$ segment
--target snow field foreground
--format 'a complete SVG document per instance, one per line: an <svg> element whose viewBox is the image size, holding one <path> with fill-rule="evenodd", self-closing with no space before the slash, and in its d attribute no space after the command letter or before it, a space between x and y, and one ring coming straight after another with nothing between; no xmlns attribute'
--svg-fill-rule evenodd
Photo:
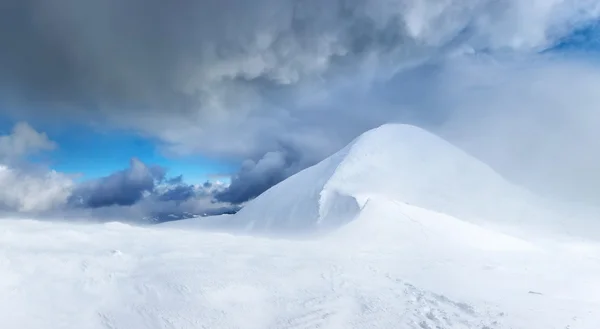
<svg viewBox="0 0 600 329"><path fill-rule="evenodd" d="M388 124L365 134L335 155L271 188L235 215L182 221L144 228L121 224L89 225L27 221L0 221L0 327L9 329L50 328L212 328L303 329L313 328L518 329L599 329L600 323L600 247L589 224L554 214L537 197L505 181L490 168L442 140L415 127Z"/></svg>
<svg viewBox="0 0 600 329"><path fill-rule="evenodd" d="M277 240L154 227L148 228L132 227L120 224L82 225L16 221L0 221L0 318L5 329L70 328L366 328L453 328L596 329L600 319L600 263L589 254L560 248L545 250L522 241L467 225L448 234L447 229L456 225L457 219L410 206L383 201L375 207L367 206L359 219L324 239L308 241ZM433 229L432 225L442 222L443 226ZM402 216L388 216L392 211Z"/></svg>

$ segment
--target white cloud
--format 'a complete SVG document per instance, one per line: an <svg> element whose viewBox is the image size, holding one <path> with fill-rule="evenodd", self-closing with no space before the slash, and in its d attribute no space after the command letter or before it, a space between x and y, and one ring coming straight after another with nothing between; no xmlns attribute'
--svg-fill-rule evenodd
<svg viewBox="0 0 600 329"><path fill-rule="evenodd" d="M27 213L39 213L52 210L63 207L66 203L74 186L74 182L68 177L54 171L42 172L28 172L0 165L0 208L5 211L13 211Z"/></svg>
<svg viewBox="0 0 600 329"><path fill-rule="evenodd" d="M46 134L37 131L25 122L19 122L14 126L11 134L0 136L0 210L12 212L37 213L52 210L64 206L72 190L74 183L70 177L57 172L23 165L26 161L25 157L41 151L51 151L57 147L56 143L50 140Z"/></svg>
<svg viewBox="0 0 600 329"><path fill-rule="evenodd" d="M11 134L2 136L0 136L0 161L11 161L20 159L25 156L41 151L48 151L53 150L58 146L54 142L50 140L46 134L38 132L25 122L19 122L14 127Z"/></svg>

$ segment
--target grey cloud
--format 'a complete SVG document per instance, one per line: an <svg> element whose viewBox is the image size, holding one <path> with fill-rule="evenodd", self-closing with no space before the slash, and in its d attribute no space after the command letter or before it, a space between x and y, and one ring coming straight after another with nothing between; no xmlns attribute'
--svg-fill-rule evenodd
<svg viewBox="0 0 600 329"><path fill-rule="evenodd" d="M258 196L272 186L280 182L291 175L308 166L314 164L314 161L309 161L297 150L287 148L276 152L269 152L256 161L249 159L244 161L238 173L232 177L231 184L223 191L215 194L215 199L219 201L235 204L240 204Z"/></svg>
<svg viewBox="0 0 600 329"><path fill-rule="evenodd" d="M212 123L230 119L231 112L243 117L261 110L265 93L302 84L334 79L346 72L358 73L376 71L393 72L404 65L437 55L449 48L500 49L504 48L527 49L543 47L554 40L552 34L560 34L564 27L595 16L594 6L580 1L557 1L543 2L460 0L437 2L410 0L261 0L249 2L242 0L196 0L174 1L142 0L61 0L50 3L42 0L6 0L0 6L0 45L4 51L0 55L0 86L6 99L54 104L54 110L44 107L50 116L62 113L89 115L99 120L106 119L151 133L165 123L176 126L190 119L204 127ZM170 142L185 143L171 127L162 127L159 135ZM138 117L140 110L147 114L145 120ZM168 109L169 115L160 114Z"/></svg>
<svg viewBox="0 0 600 329"><path fill-rule="evenodd" d="M394 78L368 92L357 99L347 95L360 94L360 87L353 86L331 98L347 111L338 110L325 99L318 101L329 111L319 111L315 116L322 115L320 121L311 123L309 114L303 113L302 123L307 125L304 132L294 137L298 140L313 138L318 133L315 143L306 142L296 149L295 156L303 160L296 166L281 153L258 167L261 156L245 165L233 179L230 190L217 196L222 200L242 202L254 197L267 188L339 148L365 130L383 122L396 121L419 125L442 136L489 164L508 179L546 197L598 205L600 198L597 187L600 183L600 176L596 169L600 164L600 134L597 128L600 124L600 116L597 111L600 101L597 89L600 85L600 69L594 61L565 57L560 52L542 55L498 57L479 55L449 59L397 74ZM290 138L292 132L281 132L278 139ZM292 131L301 125L296 123L286 130ZM309 161L303 158L320 153Z"/></svg>
<svg viewBox="0 0 600 329"><path fill-rule="evenodd" d="M600 9L593 1L565 0L541 1L452 0L448 1L392 0L219 0L160 1L156 0L62 0L50 2L41 0L7 0L0 5L0 94L12 116L39 116L81 119L129 128L161 140L166 151L176 153L196 152L248 161L234 178L230 190L218 194L218 199L239 202L252 197L284 178L336 150L362 131L387 121L399 121L433 125L452 119L460 104L471 104L444 94L457 82L439 82L434 73L421 78L425 64L443 72L445 58L499 51L533 53L551 46L572 28L596 19ZM139 189L146 191L150 184L142 185L123 196L125 204L139 199Z"/></svg>
<svg viewBox="0 0 600 329"><path fill-rule="evenodd" d="M189 185L178 185L161 193L157 198L161 201L184 201L194 197L196 194L196 190L193 186Z"/></svg>
<svg viewBox="0 0 600 329"><path fill-rule="evenodd" d="M82 184L74 192L71 198L71 205L93 208L100 208L114 205L123 206L129 206L133 205L142 199L145 193L149 193L153 192L157 181L164 179L165 173L165 169L158 167L149 167L135 158L131 160L129 168L112 174L106 177Z"/></svg>
<svg viewBox="0 0 600 329"><path fill-rule="evenodd" d="M239 204L257 196L270 187L281 181L285 178L284 170L287 168L288 164L282 153L274 152L270 152L256 162L251 160L247 160L242 164L242 168L233 178L230 186L227 190L216 195L217 200Z"/></svg>
<svg viewBox="0 0 600 329"><path fill-rule="evenodd" d="M130 207L126 207L128 212L134 211L141 215L136 216L144 222L147 223L157 223L192 218L234 213L241 209L239 205L218 201L213 198L216 194L223 191L225 187L219 184L214 184L207 182L201 185L190 185L180 182L174 185L168 183L157 186L154 192Z"/></svg>
<svg viewBox="0 0 600 329"><path fill-rule="evenodd" d="M159 221L234 212L238 210L239 206L212 200L215 194L224 190L224 185L217 183L206 183L200 186L186 184L183 176L167 177L165 168L145 164L137 159L131 159L129 168L121 170L102 178L77 184L70 176L27 162L26 156L41 151L50 151L58 146L44 133L38 132L26 123L22 122L15 125L10 135L0 136L0 155L5 164L0 164L0 206L1 216L30 216L42 218L60 218L74 220L116 220L142 222L146 220Z"/></svg>
<svg viewBox="0 0 600 329"><path fill-rule="evenodd" d="M42 151L51 151L57 147L56 143L50 140L46 134L38 132L25 122L18 122L13 128L12 132L8 135L0 136L0 161L4 162L17 160L29 155Z"/></svg>
<svg viewBox="0 0 600 329"><path fill-rule="evenodd" d="M166 169L158 166L150 166L132 158L129 168L114 173L106 177L89 182L85 182L75 187L69 199L69 208L65 211L75 214L79 214L88 218L99 220L116 220L144 223L153 223L191 218L198 216L206 216L237 212L239 206L213 200L215 195L223 190L224 186L207 182L201 186L186 184L182 175L170 178L166 176Z"/></svg>

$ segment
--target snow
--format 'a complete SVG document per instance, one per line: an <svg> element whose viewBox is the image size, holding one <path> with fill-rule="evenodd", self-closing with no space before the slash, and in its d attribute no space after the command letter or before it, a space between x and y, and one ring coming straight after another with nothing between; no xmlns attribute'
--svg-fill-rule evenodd
<svg viewBox="0 0 600 329"><path fill-rule="evenodd" d="M356 217L368 199L384 197L447 214L469 221L518 234L522 228L527 227L531 230L559 233L566 232L600 238L600 226L596 225L599 230L590 230L590 221L583 222L560 215L564 210L549 204L526 190L507 181L487 165L442 139L418 127L399 124L387 124L363 134L340 151L320 163L297 174L268 190L250 203L234 216L217 219L215 223L203 221L196 223L201 226L214 226L259 233L296 234L303 232L329 231Z"/></svg>
<svg viewBox="0 0 600 329"><path fill-rule="evenodd" d="M236 215L186 220L149 227L137 227L119 223L83 224L13 220L0 221L0 319L2 329L59 328L255 328L259 329L360 328L597 329L600 324L600 243L593 239L559 231L559 221L542 226L544 218L528 218L530 214L544 213L537 198L504 180L490 168L437 137L412 126L387 125L367 133L333 156L277 185L252 202Z"/></svg>

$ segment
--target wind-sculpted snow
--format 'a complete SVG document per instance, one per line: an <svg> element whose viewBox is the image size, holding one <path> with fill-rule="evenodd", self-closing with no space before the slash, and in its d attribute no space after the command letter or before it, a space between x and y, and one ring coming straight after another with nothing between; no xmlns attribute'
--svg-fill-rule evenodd
<svg viewBox="0 0 600 329"><path fill-rule="evenodd" d="M368 200L382 197L440 212L483 225L502 227L507 230L517 227L521 227L557 233L565 231L565 220L559 214L560 208L550 210L551 205L524 189L510 183L488 166L455 146L424 130L410 125L387 124L363 134L343 149L320 163L297 174L270 189L248 204L237 215L199 221L199 225L273 234L292 234L326 232L344 225L355 218ZM589 227L569 217L569 234L588 235Z"/></svg>

